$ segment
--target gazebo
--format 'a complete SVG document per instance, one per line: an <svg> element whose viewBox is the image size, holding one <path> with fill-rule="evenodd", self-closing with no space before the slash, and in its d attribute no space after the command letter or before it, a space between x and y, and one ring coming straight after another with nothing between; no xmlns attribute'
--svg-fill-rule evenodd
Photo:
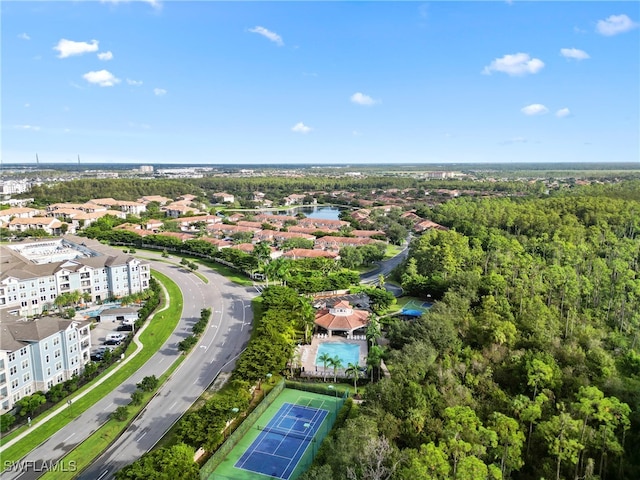
<svg viewBox="0 0 640 480"><path fill-rule="evenodd" d="M349 302L342 300L332 307L320 309L316 313L314 324L325 329L331 337L334 332L344 332L349 336L356 330L361 329L367 326L369 322L369 311L363 310L353 309Z"/></svg>

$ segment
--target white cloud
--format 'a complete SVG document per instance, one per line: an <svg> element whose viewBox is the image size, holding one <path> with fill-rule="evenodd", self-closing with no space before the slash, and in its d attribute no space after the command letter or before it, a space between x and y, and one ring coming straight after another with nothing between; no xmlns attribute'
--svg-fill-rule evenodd
<svg viewBox="0 0 640 480"><path fill-rule="evenodd" d="M159 0L137 0L142 2L147 3L153 7L154 9L159 10L162 8L162 2ZM101 3L110 3L115 4L124 3L128 3L133 0L100 0Z"/></svg>
<svg viewBox="0 0 640 480"><path fill-rule="evenodd" d="M307 126L302 122L299 122L290 129L294 132L306 134L310 132L312 129L311 127Z"/></svg>
<svg viewBox="0 0 640 480"><path fill-rule="evenodd" d="M14 127L17 129L24 130L39 131L41 127L37 126L29 125L25 124L27 125L15 125Z"/></svg>
<svg viewBox="0 0 640 480"><path fill-rule="evenodd" d="M142 81L138 81L131 79L127 78L126 80L127 84L131 85L132 86L140 86L144 83Z"/></svg>
<svg viewBox="0 0 640 480"><path fill-rule="evenodd" d="M510 55L505 55L492 61L490 65L485 67L482 72L483 74L490 75L493 71L505 73L511 76L517 76L537 73L544 67L544 63L539 59L530 57L529 54L523 53L517 53Z"/></svg>
<svg viewBox="0 0 640 480"><path fill-rule="evenodd" d="M591 57L584 51L579 49L573 48L562 48L560 51L561 55L568 59L572 59L581 60L588 59Z"/></svg>
<svg viewBox="0 0 640 480"><path fill-rule="evenodd" d="M633 22L626 14L622 14L620 15L610 15L607 19L598 21L596 27L597 34L598 33L605 36L612 36L629 31L638 27L638 23Z"/></svg>
<svg viewBox="0 0 640 480"><path fill-rule="evenodd" d="M120 83L121 80L115 77L112 73L104 69L99 71L91 71L83 75L83 77L87 82L98 85L102 87L110 87Z"/></svg>
<svg viewBox="0 0 640 480"><path fill-rule="evenodd" d="M59 52L58 58L66 58L71 56L80 55L86 53L95 52L99 49L98 40L91 40L91 42L77 42L65 39L61 39L53 49Z"/></svg>
<svg viewBox="0 0 640 480"><path fill-rule="evenodd" d="M257 26L249 30L249 32L256 33L263 36L271 41L275 43L279 46L283 46L284 44L281 36L276 33L269 30L261 26Z"/></svg>
<svg viewBox="0 0 640 480"><path fill-rule="evenodd" d="M426 19L428 16L429 10L429 6L426 2L425 4L421 4L418 8L418 11L419 15L422 19Z"/></svg>
<svg viewBox="0 0 640 480"><path fill-rule="evenodd" d="M521 112L529 116L540 115L548 113L548 108L545 106L541 104L533 104L526 106L521 109Z"/></svg>
<svg viewBox="0 0 640 480"><path fill-rule="evenodd" d="M111 51L106 51L108 52L98 53L97 55L98 59L105 61L109 61L109 60L113 59L113 55Z"/></svg>
<svg viewBox="0 0 640 480"><path fill-rule="evenodd" d="M367 95L360 92L355 92L350 98L351 102L356 104L366 106L370 106L380 102L375 100L371 97Z"/></svg>
<svg viewBox="0 0 640 480"><path fill-rule="evenodd" d="M167 90L160 88L154 88L154 90L153 91L156 96L162 96L166 94L167 92Z"/></svg>
<svg viewBox="0 0 640 480"><path fill-rule="evenodd" d="M565 107L557 111L555 115L559 118L562 118L567 117L571 115L570 109Z"/></svg>
<svg viewBox="0 0 640 480"><path fill-rule="evenodd" d="M26 108L30 107L30 103L25 103L24 106Z"/></svg>
<svg viewBox="0 0 640 480"><path fill-rule="evenodd" d="M22 33L18 35L18 38L25 40L29 40L32 38L26 33Z"/></svg>

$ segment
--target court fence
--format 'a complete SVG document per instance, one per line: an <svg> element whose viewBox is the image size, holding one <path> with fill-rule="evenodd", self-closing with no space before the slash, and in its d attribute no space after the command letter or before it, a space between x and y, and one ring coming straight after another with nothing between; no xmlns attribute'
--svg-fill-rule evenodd
<svg viewBox="0 0 640 480"><path fill-rule="evenodd" d="M216 451L200 470L200 480L207 480L212 473L217 468L236 445L252 427L258 419L276 399L285 387L285 381L283 380L276 385L256 407L231 434L228 438Z"/></svg>

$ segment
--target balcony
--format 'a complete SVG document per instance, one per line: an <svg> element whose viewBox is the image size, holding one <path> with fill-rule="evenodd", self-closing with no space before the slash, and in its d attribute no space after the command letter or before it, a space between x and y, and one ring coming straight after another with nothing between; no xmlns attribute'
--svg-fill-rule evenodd
<svg viewBox="0 0 640 480"><path fill-rule="evenodd" d="M80 346L82 350L86 349L90 347L90 341L83 341Z"/></svg>

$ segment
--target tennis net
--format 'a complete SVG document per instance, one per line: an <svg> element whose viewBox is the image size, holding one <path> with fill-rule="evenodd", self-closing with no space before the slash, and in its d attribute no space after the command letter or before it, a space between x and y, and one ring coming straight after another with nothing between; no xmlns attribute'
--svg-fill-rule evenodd
<svg viewBox="0 0 640 480"><path fill-rule="evenodd" d="M313 433L315 432L309 432L307 434L290 430L283 430L275 429L270 427L258 425L256 428L260 431L263 431L269 433L274 433L282 436L286 436L295 438L307 441L315 441Z"/></svg>

